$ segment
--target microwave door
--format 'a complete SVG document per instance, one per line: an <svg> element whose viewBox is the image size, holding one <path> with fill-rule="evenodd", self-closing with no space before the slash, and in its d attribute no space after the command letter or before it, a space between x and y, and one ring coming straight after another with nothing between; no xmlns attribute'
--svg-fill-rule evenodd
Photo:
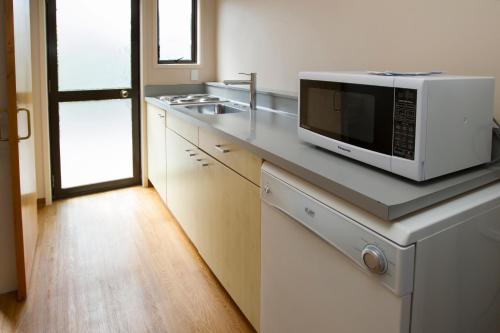
<svg viewBox="0 0 500 333"><path fill-rule="evenodd" d="M300 127L325 137L380 153L392 155L393 106L394 100L394 88L344 83L307 80L301 80Z"/></svg>
<svg viewBox="0 0 500 333"><path fill-rule="evenodd" d="M374 96L366 94L362 94L354 92L347 92L342 95L346 96L343 100L344 104L342 108L343 114L341 126L342 126L341 134L348 141L360 141L370 145L374 143L375 135L375 100Z"/></svg>

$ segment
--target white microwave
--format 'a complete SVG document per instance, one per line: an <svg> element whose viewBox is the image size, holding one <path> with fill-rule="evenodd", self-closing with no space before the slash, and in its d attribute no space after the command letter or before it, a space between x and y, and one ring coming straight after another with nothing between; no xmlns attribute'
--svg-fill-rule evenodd
<svg viewBox="0 0 500 333"><path fill-rule="evenodd" d="M494 103L494 77L451 76L439 74L426 76L385 76L366 73L332 72L304 72L299 74L300 82L299 109L299 137L306 142L416 181L422 181L486 163L491 162L492 126Z"/></svg>

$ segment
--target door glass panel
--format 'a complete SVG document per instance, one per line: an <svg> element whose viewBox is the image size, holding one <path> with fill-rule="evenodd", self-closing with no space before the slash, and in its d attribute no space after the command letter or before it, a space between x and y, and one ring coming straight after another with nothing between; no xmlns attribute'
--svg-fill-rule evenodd
<svg viewBox="0 0 500 333"><path fill-rule="evenodd" d="M129 88L131 84L131 7L128 1L118 0L57 0L57 10L56 14L57 24L57 39L59 91L95 90Z"/></svg>
<svg viewBox="0 0 500 333"><path fill-rule="evenodd" d="M60 127L60 147L61 185L63 189L121 179L132 178L133 174L132 120L132 102L128 99L120 100L91 101L77 102L67 102L59 103Z"/></svg>

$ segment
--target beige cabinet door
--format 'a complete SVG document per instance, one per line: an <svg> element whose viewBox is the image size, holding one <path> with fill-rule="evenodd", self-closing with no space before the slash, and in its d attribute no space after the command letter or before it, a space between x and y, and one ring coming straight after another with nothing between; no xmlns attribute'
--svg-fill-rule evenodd
<svg viewBox="0 0 500 333"><path fill-rule="evenodd" d="M196 160L197 154L197 148L169 129L166 130L167 150L167 180L167 205L187 235L196 246L199 242L200 236L196 226L197 222L198 208L197 177L198 169Z"/></svg>
<svg viewBox="0 0 500 333"><path fill-rule="evenodd" d="M202 166L199 178L200 193L206 193L206 197L200 207L203 214L203 224L199 227L204 237L201 246L201 252L209 266L236 303L255 328L259 328L260 299L260 192L258 187L208 155L203 159L207 162Z"/></svg>
<svg viewBox="0 0 500 333"><path fill-rule="evenodd" d="M192 177L194 184L192 188L193 194L191 198L194 204L192 212L196 230L193 241L198 251L208 265L211 266L212 259L214 256L214 251L213 246L216 230L213 229L217 216L216 214L219 200L217 196L217 188L214 188L212 178L216 176L217 168L217 161L201 150L197 148L194 160L195 164L195 170Z"/></svg>
<svg viewBox="0 0 500 333"><path fill-rule="evenodd" d="M166 174L167 170L166 169L166 140L165 136L166 132L166 124L165 120L166 115L165 111L148 104L147 109L147 131L148 171L148 178L155 188L165 203L167 194L166 183L167 179Z"/></svg>

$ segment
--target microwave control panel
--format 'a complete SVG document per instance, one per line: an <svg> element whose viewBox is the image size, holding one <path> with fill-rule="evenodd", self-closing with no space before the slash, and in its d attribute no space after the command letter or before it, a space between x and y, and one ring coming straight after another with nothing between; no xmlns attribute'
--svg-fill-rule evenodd
<svg viewBox="0 0 500 333"><path fill-rule="evenodd" d="M411 89L395 88L395 95L394 125L393 148L393 156L395 156L411 160L414 160L415 154L415 142L416 122L417 100L417 90Z"/></svg>

